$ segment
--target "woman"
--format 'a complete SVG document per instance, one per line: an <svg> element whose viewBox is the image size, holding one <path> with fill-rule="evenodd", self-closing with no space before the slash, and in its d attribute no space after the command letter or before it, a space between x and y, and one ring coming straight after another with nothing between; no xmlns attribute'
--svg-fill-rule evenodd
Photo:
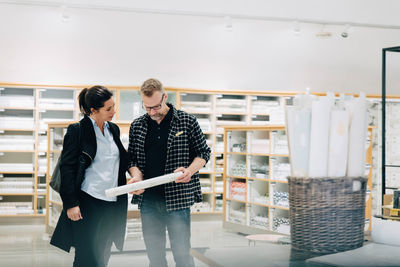
<svg viewBox="0 0 400 267"><path fill-rule="evenodd" d="M75 246L75 256L73 266L107 266L113 241L117 248L122 250L125 233L127 206L127 194L116 197L105 197L106 189L126 184L127 157L126 152L120 140L120 131L118 126L111 122L115 113L112 93L106 88L98 85L81 91L79 95L79 105L84 117L79 123L69 125L67 132L64 138L60 164L61 178L60 194L63 202L63 209L50 243L68 252L71 246Z"/></svg>

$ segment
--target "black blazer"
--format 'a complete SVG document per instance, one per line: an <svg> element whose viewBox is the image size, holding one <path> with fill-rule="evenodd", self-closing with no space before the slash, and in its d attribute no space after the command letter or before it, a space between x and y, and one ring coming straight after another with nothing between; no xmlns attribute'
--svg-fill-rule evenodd
<svg viewBox="0 0 400 267"><path fill-rule="evenodd" d="M60 195L63 202L63 209L52 237L50 244L69 252L71 246L73 246L71 221L67 216L66 211L71 207L79 206L80 202L79 198L81 185L84 178L86 168L89 166L96 155L97 147L96 137L93 124L89 117L85 116L79 123L75 123L68 126L67 132L64 138L60 164L61 180ZM122 251L124 241L126 224L127 206L127 194L117 196L118 210L119 215L115 219L115 233L113 234L115 246ZM115 124L109 121L110 130L120 153L120 160L118 180L118 186L126 184L126 173L128 166L128 158L127 153L120 140L120 132L119 127Z"/></svg>

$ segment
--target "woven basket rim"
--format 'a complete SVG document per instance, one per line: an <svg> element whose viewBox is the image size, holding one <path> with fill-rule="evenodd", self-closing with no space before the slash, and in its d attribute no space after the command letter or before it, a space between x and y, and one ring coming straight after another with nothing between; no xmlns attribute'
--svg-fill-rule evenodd
<svg viewBox="0 0 400 267"><path fill-rule="evenodd" d="M368 177L364 176L358 176L350 177L346 176L336 177L302 177L292 176L288 176L287 179L290 180L297 180L312 181L316 181L321 180L319 181L332 180L359 180L363 181L364 180L368 180Z"/></svg>

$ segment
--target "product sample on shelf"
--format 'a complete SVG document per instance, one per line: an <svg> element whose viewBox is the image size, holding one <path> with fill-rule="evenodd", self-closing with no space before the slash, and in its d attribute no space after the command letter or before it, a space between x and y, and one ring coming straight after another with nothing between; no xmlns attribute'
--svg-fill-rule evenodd
<svg viewBox="0 0 400 267"><path fill-rule="evenodd" d="M247 106L246 108L247 103L246 99L235 99L221 98L217 98L216 103L216 111L219 112L243 113L247 111Z"/></svg>
<svg viewBox="0 0 400 267"><path fill-rule="evenodd" d="M0 128L3 129L8 129L27 130L31 130L35 128L35 123L33 118L27 117L13 116L9 116L7 117L2 117L0 121Z"/></svg>
<svg viewBox="0 0 400 267"><path fill-rule="evenodd" d="M14 177L12 178L0 178L0 193L34 193L34 185L33 178L19 177Z"/></svg>
<svg viewBox="0 0 400 267"><path fill-rule="evenodd" d="M246 176L246 163L243 161L239 161L241 162L236 162L232 168L230 170L230 174L234 176L242 176L242 177Z"/></svg>
<svg viewBox="0 0 400 267"><path fill-rule="evenodd" d="M34 136L30 135L1 135L0 138L0 150L34 150L34 145L35 139L34 141Z"/></svg>
<svg viewBox="0 0 400 267"><path fill-rule="evenodd" d="M210 112L210 111L212 107L212 103L208 102L192 101L181 101L181 109L185 111L190 113L194 113L199 112L199 113L204 112Z"/></svg>
<svg viewBox="0 0 400 267"><path fill-rule="evenodd" d="M33 214L34 211L32 206L32 202L0 202L0 214L16 214L14 215L23 214Z"/></svg>
<svg viewBox="0 0 400 267"><path fill-rule="evenodd" d="M231 183L229 195L230 198L238 200L245 200L246 190L246 183L237 181L232 181Z"/></svg>
<svg viewBox="0 0 400 267"><path fill-rule="evenodd" d="M264 154L269 153L269 149L270 139L252 139L249 148L249 153L257 153Z"/></svg>
<svg viewBox="0 0 400 267"><path fill-rule="evenodd" d="M230 209L229 212L229 221L240 223L245 223L245 212L243 211L232 209Z"/></svg>
<svg viewBox="0 0 400 267"><path fill-rule="evenodd" d="M264 179L267 179L269 174L269 167L266 162L265 164L255 163L252 162L250 167L251 173L250 171L250 176L252 177Z"/></svg>
<svg viewBox="0 0 400 267"><path fill-rule="evenodd" d="M34 169L34 165L31 163L0 163L0 168L2 171L11 172L32 172Z"/></svg>
<svg viewBox="0 0 400 267"><path fill-rule="evenodd" d="M211 180L208 178L200 178L200 183L202 192L205 193L203 192L208 192L212 191L212 189Z"/></svg>
<svg viewBox="0 0 400 267"><path fill-rule="evenodd" d="M191 211L194 212L210 212L212 209L210 203L206 202L203 201L203 202L194 203L191 208Z"/></svg>
<svg viewBox="0 0 400 267"><path fill-rule="evenodd" d="M5 95L1 95L0 102L0 106L3 107L10 107L14 108L21 107L29 109L30 108L34 108L34 100L35 100L33 96L21 96L15 95L9 96Z"/></svg>
<svg viewBox="0 0 400 267"><path fill-rule="evenodd" d="M212 130L212 125L210 120L206 118L197 118L197 120L199 124L199 125L203 132L213 131Z"/></svg>

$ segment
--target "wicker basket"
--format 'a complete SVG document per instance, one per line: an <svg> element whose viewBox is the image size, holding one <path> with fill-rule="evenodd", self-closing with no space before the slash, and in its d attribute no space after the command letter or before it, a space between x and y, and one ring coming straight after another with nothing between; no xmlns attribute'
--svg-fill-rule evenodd
<svg viewBox="0 0 400 267"><path fill-rule="evenodd" d="M301 251L323 254L327 254L344 251L357 248L362 246L364 238L365 212L365 199L367 178L360 177L322 178L308 178L288 177L291 231L292 248Z"/></svg>

